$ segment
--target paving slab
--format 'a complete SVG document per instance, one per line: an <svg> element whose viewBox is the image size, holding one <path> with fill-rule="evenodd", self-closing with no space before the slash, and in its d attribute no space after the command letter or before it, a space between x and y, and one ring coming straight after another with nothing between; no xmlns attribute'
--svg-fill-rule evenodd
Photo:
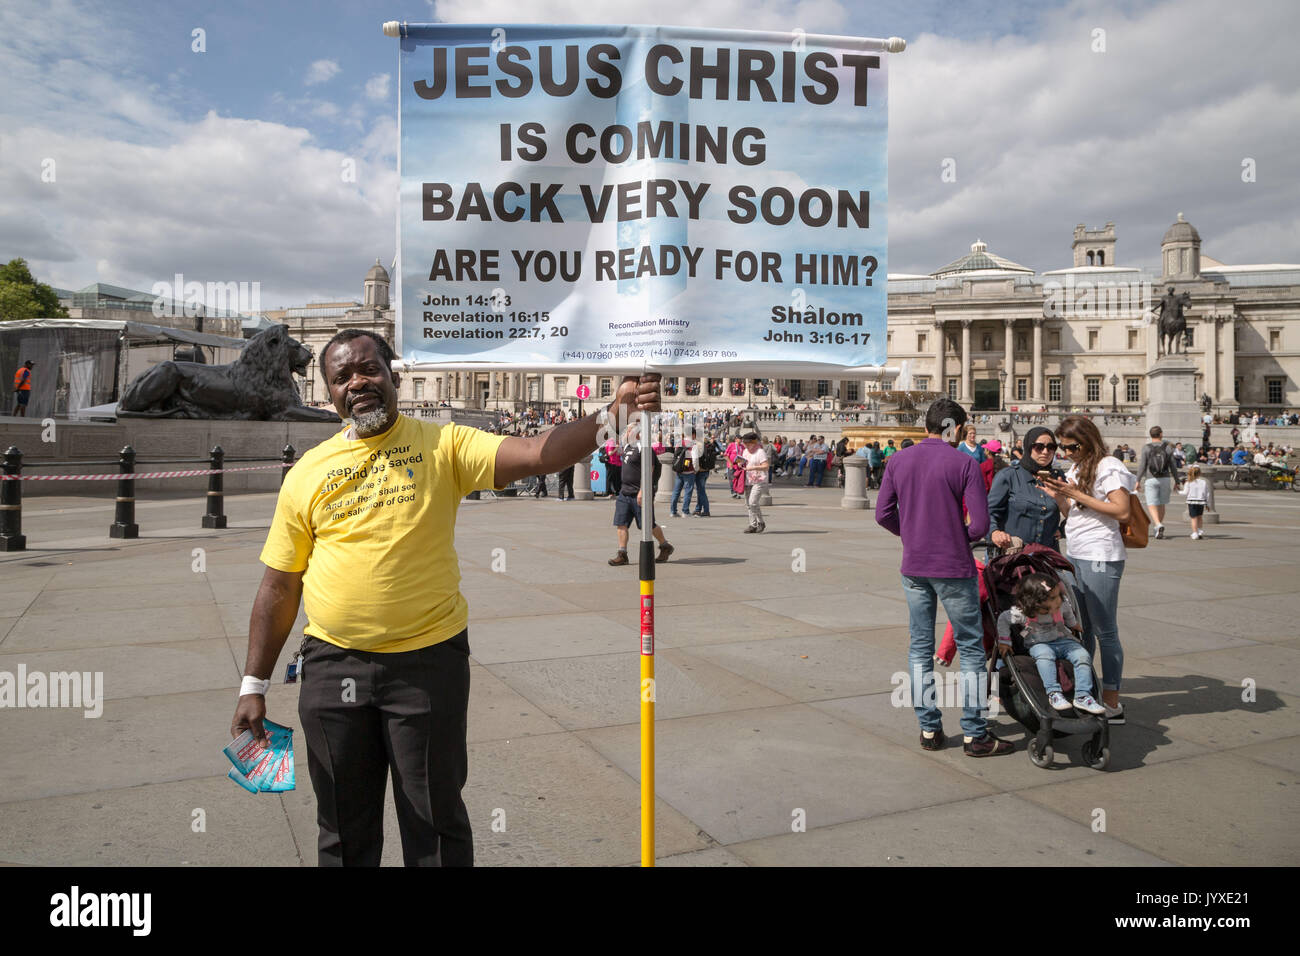
<svg viewBox="0 0 1300 956"><path fill-rule="evenodd" d="M912 807L963 800L993 792L983 784L923 760L892 743L802 704L663 721L657 727L656 787L659 795L723 845L789 832L799 810L809 826L824 826ZM579 735L629 775L639 768L639 729L634 725L584 731Z"/></svg>
<svg viewBox="0 0 1300 956"><path fill-rule="evenodd" d="M628 624L621 625L601 615L586 613L563 614L555 613L531 617L490 618L471 622L470 643L473 659L486 665L514 661L535 661L613 653L622 650L639 647L638 632Z"/></svg>
<svg viewBox="0 0 1300 956"><path fill-rule="evenodd" d="M38 866L281 866L302 864L279 795L249 794L239 789L224 775L7 803L0 810L0 858L4 863Z"/></svg>
<svg viewBox="0 0 1300 956"><path fill-rule="evenodd" d="M1137 848L1184 866L1252 865L1257 866L1294 866L1300 859L1300 775L1230 753L1217 753L1164 762L1146 768L1143 774L1102 775L1089 779L1020 791L1019 796L1078 820L1091 820L1095 808L1105 809L1107 833ZM1162 813L1149 812L1154 802L1160 802Z"/></svg>
<svg viewBox="0 0 1300 956"><path fill-rule="evenodd" d="M222 637L170 643L121 644L61 650L0 653L0 671L16 673L20 664L25 665L27 673L78 672L103 675L94 681L101 686L104 701L113 701L166 693L237 687L240 674L226 638Z"/></svg>
<svg viewBox="0 0 1300 956"><path fill-rule="evenodd" d="M728 851L752 866L914 866L937 867L1038 866L1168 866L1164 860L1103 833L1092 832L1089 822L1075 821L1009 793L974 799L729 845Z"/></svg>
<svg viewBox="0 0 1300 956"><path fill-rule="evenodd" d="M133 643L164 643L182 640L199 640L226 636L226 632L215 604L209 601L171 610L147 607L96 611L55 609L48 612L25 614L0 645L0 651L7 653L52 647L66 648L118 644L126 637Z"/></svg>
<svg viewBox="0 0 1300 956"><path fill-rule="evenodd" d="M563 727L482 665L471 665L471 695L467 718L467 740L471 743L500 740L508 740L526 736L561 732Z"/></svg>
<svg viewBox="0 0 1300 956"><path fill-rule="evenodd" d="M639 653L628 653L491 665L490 671L569 730L635 723L639 720ZM691 715L788 704L791 699L679 650L670 649L656 654L655 669L656 719L664 720Z"/></svg>
<svg viewBox="0 0 1300 956"><path fill-rule="evenodd" d="M1235 755L1248 758L1296 773L1300 773L1300 736L1294 736L1285 739L1254 744L1231 751Z"/></svg>
<svg viewBox="0 0 1300 956"><path fill-rule="evenodd" d="M691 647L766 640L820 632L818 628L784 614L757 608L746 602L719 602L703 605L657 606L655 610L656 647ZM635 607L628 610L601 612L603 616L615 623L626 624L629 619L636 620L636 611Z"/></svg>
<svg viewBox="0 0 1300 956"><path fill-rule="evenodd" d="M890 688L893 672L906 670L894 652L859 641L850 636L814 634L756 642L694 647L687 650L690 655L716 664L794 700L809 701L849 696Z"/></svg>
<svg viewBox="0 0 1300 956"><path fill-rule="evenodd" d="M0 749L0 804L51 796L124 788L226 773L230 766L220 750L230 740L229 729L237 699L237 687L215 690L164 694L107 701L100 718L84 718L81 708L20 709L4 712L3 724L6 745ZM297 727L297 687L290 685L274 688L268 699L268 716L285 726ZM243 794L235 784L229 784L231 798Z"/></svg>

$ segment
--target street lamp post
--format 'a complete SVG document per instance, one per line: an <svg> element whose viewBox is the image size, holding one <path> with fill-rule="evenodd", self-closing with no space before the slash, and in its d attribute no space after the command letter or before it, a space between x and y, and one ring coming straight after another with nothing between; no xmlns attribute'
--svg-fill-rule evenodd
<svg viewBox="0 0 1300 956"><path fill-rule="evenodd" d="M1118 410L1117 403L1117 389L1120 379L1116 374L1112 374L1109 381L1112 386L1112 413L1117 414Z"/></svg>
<svg viewBox="0 0 1300 956"><path fill-rule="evenodd" d="M1001 404L1000 411L1005 411L1007 405L1006 384L1009 378L1008 371L1004 368L998 370L998 377L1000 385L1000 392Z"/></svg>

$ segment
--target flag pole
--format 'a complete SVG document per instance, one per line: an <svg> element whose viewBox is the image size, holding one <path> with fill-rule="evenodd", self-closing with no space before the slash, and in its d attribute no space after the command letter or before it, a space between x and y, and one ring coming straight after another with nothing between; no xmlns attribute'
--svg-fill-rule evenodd
<svg viewBox="0 0 1300 956"><path fill-rule="evenodd" d="M655 866L655 746L654 723L655 699L654 642L654 591L655 571L653 530L655 489L653 485L654 466L651 418L649 412L642 412L641 447L641 491L643 500L639 557L640 581L640 751L641 867Z"/></svg>

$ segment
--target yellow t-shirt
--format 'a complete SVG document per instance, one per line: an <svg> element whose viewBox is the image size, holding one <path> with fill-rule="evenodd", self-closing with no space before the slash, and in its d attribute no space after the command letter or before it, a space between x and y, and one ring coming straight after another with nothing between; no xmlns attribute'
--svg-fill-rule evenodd
<svg viewBox="0 0 1300 956"><path fill-rule="evenodd" d="M260 561L283 572L303 571L303 599L308 621L305 633L341 647L376 652L399 652L419 649L452 638L468 625L468 605L459 591L460 574L454 546L454 527L459 503L468 492L493 486L497 448L505 438L455 424L442 426L401 415L385 434L350 440L341 432L308 451L286 475Z"/></svg>

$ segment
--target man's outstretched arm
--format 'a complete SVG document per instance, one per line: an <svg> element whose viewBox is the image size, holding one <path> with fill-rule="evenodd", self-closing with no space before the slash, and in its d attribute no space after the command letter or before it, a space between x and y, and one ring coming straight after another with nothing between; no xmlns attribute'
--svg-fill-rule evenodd
<svg viewBox="0 0 1300 956"><path fill-rule="evenodd" d="M250 619L249 644L244 675L266 680L271 678L272 672L296 619L301 598L303 572L283 572L268 567L257 593ZM265 696L260 694L240 695L231 729L231 737L238 736L244 729L251 729L255 738L264 739Z"/></svg>
<svg viewBox="0 0 1300 956"><path fill-rule="evenodd" d="M596 447L601 428L597 421L597 414L592 414L576 421L557 426L544 434L530 438L508 437L499 445L495 462L494 485L499 488L529 476L557 472L578 461ZM640 376L625 378L609 408L611 418L621 408L618 418L621 425L625 425L632 411L655 412L660 411L660 377L657 373Z"/></svg>

